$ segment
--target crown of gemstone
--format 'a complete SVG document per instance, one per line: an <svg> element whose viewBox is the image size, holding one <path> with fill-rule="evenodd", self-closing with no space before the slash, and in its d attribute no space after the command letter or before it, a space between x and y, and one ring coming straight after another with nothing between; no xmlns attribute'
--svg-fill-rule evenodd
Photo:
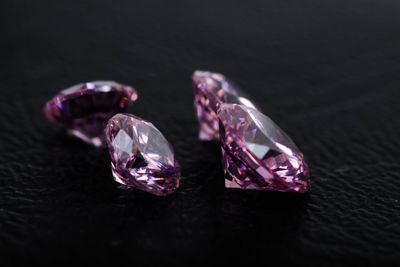
<svg viewBox="0 0 400 267"><path fill-rule="evenodd" d="M63 127L71 134L95 146L99 146L103 145L105 140L104 129L107 122L114 114L124 111L128 105L137 99L137 92L132 87L120 84L113 81L94 81L75 85L62 91L47 103L44 108L45 115L48 120L58 125Z"/></svg>
<svg viewBox="0 0 400 267"><path fill-rule="evenodd" d="M233 188L264 190L305 193L310 189L309 171L302 154L294 143L269 117L254 109L242 105L232 104L221 104L218 114L220 126L220 135L226 187Z"/></svg>
<svg viewBox="0 0 400 267"><path fill-rule="evenodd" d="M256 108L254 104L249 99L234 83L230 81L223 75L218 73L203 71L195 71L192 76L194 95L194 104L199 127L199 140L219 140L219 130L217 113L221 103L241 104L252 108Z"/></svg>
<svg viewBox="0 0 400 267"><path fill-rule="evenodd" d="M159 196L168 195L172 193L179 187L180 175L180 168L173 151L172 147L162 134L153 124L135 116L130 114L117 114L110 119L107 125L106 130L107 141L111 158L111 164L113 176L116 181L128 187L140 189Z"/></svg>

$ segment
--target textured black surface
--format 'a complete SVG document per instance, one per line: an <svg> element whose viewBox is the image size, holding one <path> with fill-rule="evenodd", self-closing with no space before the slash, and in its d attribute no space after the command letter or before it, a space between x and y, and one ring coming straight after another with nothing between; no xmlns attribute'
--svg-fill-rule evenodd
<svg viewBox="0 0 400 267"><path fill-rule="evenodd" d="M400 1L379 0L167 1L64 1L37 1L1 0L0 9L0 263L50 264L84 262L100 263L118 261L141 265L187 265L191 263L213 263L221 260L243 262L260 260L266 265L274 258L286 263L331 264L394 264L399 260L400 238L400 139ZM118 189L111 177L107 151L93 148L67 136L44 120L41 111L44 103L61 89L75 83L98 79L112 79L136 86L140 98L130 111L154 123L173 144L183 172L182 184L177 194L161 199L139 191L128 192ZM224 189L218 144L197 142L190 76L195 68L222 72L237 82L258 102L259 106L291 136L306 156L312 175L312 192L305 195L229 190Z"/></svg>

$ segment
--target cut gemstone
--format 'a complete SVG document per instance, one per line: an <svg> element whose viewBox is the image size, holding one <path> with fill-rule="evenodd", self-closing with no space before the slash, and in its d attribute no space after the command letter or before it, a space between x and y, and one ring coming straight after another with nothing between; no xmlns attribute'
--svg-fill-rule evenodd
<svg viewBox="0 0 400 267"><path fill-rule="evenodd" d="M159 196L163 196L171 194L179 187L180 175L180 168L175 156L171 145L157 128L151 123L130 114L117 114L110 119L107 125L106 130L107 141L111 158L111 164L113 176L115 181L124 185L129 188L135 188L146 191Z"/></svg>
<svg viewBox="0 0 400 267"><path fill-rule="evenodd" d="M199 127L199 140L219 140L219 130L217 112L221 103L241 104L256 109L255 105L249 99L235 84L227 79L224 75L217 73L202 71L195 71L192 77L194 93L194 104Z"/></svg>
<svg viewBox="0 0 400 267"><path fill-rule="evenodd" d="M104 128L108 120L115 114L124 111L128 105L137 99L137 92L132 87L120 84L113 81L95 81L82 84L78 84L62 91L45 105L44 112L48 120L58 125L63 127L71 134L81 139L86 142L98 147L103 145L105 140Z"/></svg>
<svg viewBox="0 0 400 267"><path fill-rule="evenodd" d="M225 186L228 188L234 188L304 193L310 190L310 178L308 168L304 160L304 156L299 150L290 137L283 132L271 119L255 109L249 108L242 105L230 104L222 104L219 110L218 114L220 125L221 144L225 179Z"/></svg>

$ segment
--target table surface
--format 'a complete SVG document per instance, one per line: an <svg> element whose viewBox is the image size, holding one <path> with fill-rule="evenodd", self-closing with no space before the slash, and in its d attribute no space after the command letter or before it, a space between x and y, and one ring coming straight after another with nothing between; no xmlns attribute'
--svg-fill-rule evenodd
<svg viewBox="0 0 400 267"><path fill-rule="evenodd" d="M141 265L182 265L221 262L251 263L255 261L336 265L345 263L372 264L395 263L399 261L400 237L400 138L400 2L396 0L370 0L174 1L110 1L100 0L78 1L24 1L2 0L0 4L0 230L0 259L7 264L28 263L32 264L125 262ZM45 120L42 113L44 103L62 89L78 82L110 79L135 86L140 98L128 111L154 123L173 144L183 175L181 186L175 194L162 199L139 191L128 192L119 188L112 178L107 150L94 148L68 136ZM313 190L305 195L225 189L218 144L198 141L190 76L195 69L211 70L223 73L239 84L275 122L291 136L303 152L310 167Z"/></svg>

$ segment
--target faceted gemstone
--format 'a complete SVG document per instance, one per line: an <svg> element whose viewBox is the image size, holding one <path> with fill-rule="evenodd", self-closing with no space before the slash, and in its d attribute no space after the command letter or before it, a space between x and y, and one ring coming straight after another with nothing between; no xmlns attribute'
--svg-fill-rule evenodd
<svg viewBox="0 0 400 267"><path fill-rule="evenodd" d="M218 114L220 125L221 144L225 179L225 186L228 188L234 188L291 192L306 193L310 188L310 178L308 168L304 160L304 156L290 138L271 119L255 109L249 108L242 105L230 104L222 104Z"/></svg>
<svg viewBox="0 0 400 267"><path fill-rule="evenodd" d="M115 114L124 111L128 105L137 99L137 92L132 87L120 84L113 81L94 81L73 86L62 91L45 105L44 112L48 120L58 125L63 127L71 134L81 139L86 142L98 147L103 145L105 140L104 128L108 120Z"/></svg>
<svg viewBox="0 0 400 267"><path fill-rule="evenodd" d="M135 188L146 191L159 196L168 195L172 193L179 187L180 175L180 168L178 163L175 158L173 150L170 144L156 127L151 123L130 114L117 114L110 119L107 125L106 130L107 141L111 158L111 163L112 171L115 181L120 183L129 188Z"/></svg>
<svg viewBox="0 0 400 267"><path fill-rule="evenodd" d="M212 72L202 71L195 71L192 77L194 92L194 104L199 127L199 140L219 140L219 130L217 112L221 103L241 104L252 108L256 108L254 104L249 99L234 83L230 81L221 74Z"/></svg>

